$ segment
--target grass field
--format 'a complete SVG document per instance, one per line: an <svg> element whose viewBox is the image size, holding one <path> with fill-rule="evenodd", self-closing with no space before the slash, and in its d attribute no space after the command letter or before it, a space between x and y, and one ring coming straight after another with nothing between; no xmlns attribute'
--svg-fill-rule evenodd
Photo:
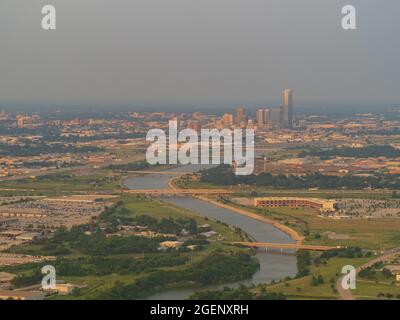
<svg viewBox="0 0 400 320"><path fill-rule="evenodd" d="M241 238L233 229L226 225L224 225L215 221L201 216L195 213L162 201L160 200L147 198L139 196L135 197L124 196L121 198L124 202L124 206L132 211L133 214L137 215L146 214L160 219L166 217L178 218L189 217L194 218L199 225L204 224L210 224L212 228L224 238L224 241L230 242L239 241ZM228 246L232 249L237 248L233 246ZM217 245L225 246L222 243Z"/></svg>
<svg viewBox="0 0 400 320"><path fill-rule="evenodd" d="M48 191L52 193L62 193L72 191L87 191L110 190L121 189L120 179L121 179L120 175L114 173L108 170L99 170L97 173L85 175L70 173L51 174L46 176L41 176L36 178L32 178L19 180L1 181L0 184L0 189L29 190L25 192L35 193ZM4 192L12 193L14 192L9 190Z"/></svg>
<svg viewBox="0 0 400 320"><path fill-rule="evenodd" d="M250 206L234 205L248 210L278 221L306 235L304 243L325 245L332 246L348 246L359 247L366 249L382 250L400 246L400 219L391 217L368 219L354 219L338 220L327 218L318 217L319 211L308 208L279 208L261 209ZM326 232L333 232L343 239L331 239L326 235L322 234Z"/></svg>
<svg viewBox="0 0 400 320"><path fill-rule="evenodd" d="M312 267L312 273L311 275L300 278L281 282L277 284L273 284L266 287L268 291L275 292L281 292L285 294L288 299L310 299L314 300L319 299L338 299L339 295L335 290L336 279L340 276L342 267L346 265L352 265L356 267L369 260L366 258L355 258L351 259L341 258L332 258L328 260L326 265L320 265L317 267ZM312 275L321 275L325 282L316 286L311 285Z"/></svg>
<svg viewBox="0 0 400 320"><path fill-rule="evenodd" d="M400 299L400 288L398 284L392 284L392 281L381 281L377 282L363 279L357 279L356 288L353 292L354 296L359 299L387 299L388 297L385 295L389 294L393 296L389 298L393 298ZM381 293L386 296L380 297L378 296Z"/></svg>
<svg viewBox="0 0 400 320"><path fill-rule="evenodd" d="M274 208L274 212L298 218L306 222L310 231L310 235L306 239L306 243L327 245L356 246L366 249L377 249L379 250L392 248L400 245L400 219L396 218L359 219L337 220L319 217L316 210L310 209ZM330 239L322 234L328 231L334 232L337 234L346 236L348 239Z"/></svg>
<svg viewBox="0 0 400 320"><path fill-rule="evenodd" d="M249 195L251 194L255 196L281 196L304 197L311 197L331 199L340 198L357 198L378 199L391 198L392 194L392 190L344 190L346 189L338 190L333 190L329 189L323 190L290 189L279 189L268 187L244 186L224 186L195 181L190 181L186 179L181 181L175 178L174 184L180 187L190 189L226 189L235 191L239 195Z"/></svg>

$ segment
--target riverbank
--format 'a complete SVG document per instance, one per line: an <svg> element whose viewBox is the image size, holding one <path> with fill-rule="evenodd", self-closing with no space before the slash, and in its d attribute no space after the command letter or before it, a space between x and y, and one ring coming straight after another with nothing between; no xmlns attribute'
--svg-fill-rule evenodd
<svg viewBox="0 0 400 320"><path fill-rule="evenodd" d="M203 196L197 196L196 198L217 206L237 213L251 218L271 225L285 233L291 237L295 241L299 244L304 240L304 236L300 235L297 231L287 226L275 221L243 209L237 208L211 199Z"/></svg>
<svg viewBox="0 0 400 320"><path fill-rule="evenodd" d="M293 230L275 221L247 211L224 205L207 198L189 197L168 197L161 200L164 202L171 203L177 207L188 210L196 214L213 219L215 221L220 221L226 224L240 229L251 237L257 241L279 243L291 243L302 240L302 237ZM227 283L216 286L208 286L201 288L184 288L167 290L151 296L147 299L186 299L198 290L212 290L221 289L226 286L233 288L243 284L248 286L252 285L267 284L273 281L279 281L288 277L293 277L297 274L296 259L295 255L270 254L266 254L265 251L257 251L256 256L260 263L260 270L253 275L250 279L233 283ZM162 175L158 175L154 174L130 179L124 181L124 185L129 189L133 190L142 189L171 189L180 190L174 182L174 176ZM192 166L191 167L186 166L184 171L194 172L200 168ZM174 170L182 171L181 167Z"/></svg>

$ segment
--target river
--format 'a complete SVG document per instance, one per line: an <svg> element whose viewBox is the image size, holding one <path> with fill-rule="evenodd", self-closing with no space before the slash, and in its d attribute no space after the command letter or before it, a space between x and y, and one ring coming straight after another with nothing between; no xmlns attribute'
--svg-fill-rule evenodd
<svg viewBox="0 0 400 320"><path fill-rule="evenodd" d="M216 206L205 201L189 197L171 197L162 199L162 200L192 211L202 216L206 216L238 227L248 234L257 241L264 242L291 243L295 242L288 235L276 228L268 224L239 214L233 211ZM260 270L255 273L251 279L221 285L209 286L198 288L189 288L169 290L152 295L149 299L166 300L176 300L185 299L195 292L201 290L209 290L222 288L226 286L235 287L241 284L249 285L254 284L270 283L273 280L279 280L288 276L293 277L297 272L295 256L290 254L268 253L268 254L260 250L256 255L260 263ZM168 181L174 175L146 174L147 175L127 179L124 183L130 189L164 189L168 187ZM187 166L171 169L166 171L191 172L203 169L210 166L198 165L189 165Z"/></svg>

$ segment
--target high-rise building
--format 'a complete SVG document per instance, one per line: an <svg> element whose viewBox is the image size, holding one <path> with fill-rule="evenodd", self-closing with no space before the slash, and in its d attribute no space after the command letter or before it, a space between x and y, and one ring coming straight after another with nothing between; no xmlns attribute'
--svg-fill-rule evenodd
<svg viewBox="0 0 400 320"><path fill-rule="evenodd" d="M225 113L222 118L223 124L225 126L231 126L233 123L233 115L229 113Z"/></svg>
<svg viewBox="0 0 400 320"><path fill-rule="evenodd" d="M279 127L281 125L281 121L282 117L281 115L282 111L280 107L278 107L270 109L270 120L271 126L275 127Z"/></svg>
<svg viewBox="0 0 400 320"><path fill-rule="evenodd" d="M269 109L258 109L256 113L256 118L257 128L260 129L264 129L268 126L272 126L271 121L271 110Z"/></svg>
<svg viewBox="0 0 400 320"><path fill-rule="evenodd" d="M282 93L282 127L285 128L292 128L293 120L293 103L292 90L290 89L284 89Z"/></svg>
<svg viewBox="0 0 400 320"><path fill-rule="evenodd" d="M237 124L241 124L242 122L246 120L245 117L245 109L242 107L238 107L236 110L236 116L235 121Z"/></svg>
<svg viewBox="0 0 400 320"><path fill-rule="evenodd" d="M272 126L271 121L271 110L269 109L265 109L264 112L264 123L268 126Z"/></svg>
<svg viewBox="0 0 400 320"><path fill-rule="evenodd" d="M265 120L265 110L263 109L258 109L256 113L256 118L257 128L260 129L264 127L266 123Z"/></svg>

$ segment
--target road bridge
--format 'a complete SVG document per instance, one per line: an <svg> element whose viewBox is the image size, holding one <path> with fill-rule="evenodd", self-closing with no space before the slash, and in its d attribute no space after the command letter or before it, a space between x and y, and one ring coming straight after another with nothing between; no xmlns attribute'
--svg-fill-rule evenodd
<svg viewBox="0 0 400 320"><path fill-rule="evenodd" d="M231 190L219 189L143 189L137 190L124 190L124 193L133 194L151 195L156 196L187 196L208 195L219 195L232 193L235 192Z"/></svg>
<svg viewBox="0 0 400 320"><path fill-rule="evenodd" d="M267 248L288 249L302 250L319 251L325 251L337 249L342 248L340 247L329 246L315 245L311 245L296 243L278 243L256 242L231 242L231 244L234 244L248 247L252 247L256 248L258 247L263 248Z"/></svg>

